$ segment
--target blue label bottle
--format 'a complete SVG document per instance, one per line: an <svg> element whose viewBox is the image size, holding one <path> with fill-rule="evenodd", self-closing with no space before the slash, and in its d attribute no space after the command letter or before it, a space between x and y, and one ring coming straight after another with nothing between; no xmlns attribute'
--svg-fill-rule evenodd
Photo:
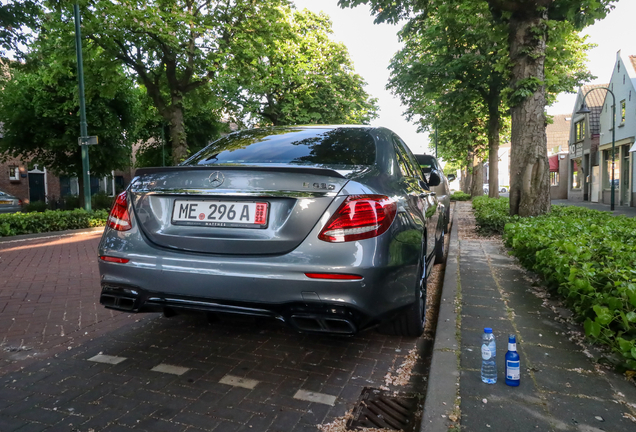
<svg viewBox="0 0 636 432"><path fill-rule="evenodd" d="M520 363L519 356L516 350L516 339L515 335L509 335L508 351L505 356L505 381L508 386L520 386Z"/></svg>

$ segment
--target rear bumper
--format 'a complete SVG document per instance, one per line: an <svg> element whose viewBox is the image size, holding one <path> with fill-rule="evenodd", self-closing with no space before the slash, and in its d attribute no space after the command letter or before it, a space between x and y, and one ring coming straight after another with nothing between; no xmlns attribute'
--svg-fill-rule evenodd
<svg viewBox="0 0 636 432"><path fill-rule="evenodd" d="M319 302L310 302L275 304L265 304L219 301L212 299L193 298L148 291L132 287L103 284L99 303L110 309L129 312L162 312L175 313L191 311L234 314L266 317L282 321L299 331L342 334L354 334L359 330L366 327L371 323L370 319L351 307L339 305L331 305Z"/></svg>
<svg viewBox="0 0 636 432"><path fill-rule="evenodd" d="M271 317L285 322L300 330L351 334L385 319L390 319L401 309L414 302L415 266L392 268L376 269L337 269L337 273L364 274L363 280L327 280L311 279L298 269L298 265L288 265L280 269L267 265L253 266L248 263L214 264L191 263L191 270L171 268L163 258L161 268L135 265L132 261L126 264L100 263L102 293L99 302L108 308L131 312L158 312L163 310L218 312ZM325 269L304 264L305 272L321 272Z"/></svg>

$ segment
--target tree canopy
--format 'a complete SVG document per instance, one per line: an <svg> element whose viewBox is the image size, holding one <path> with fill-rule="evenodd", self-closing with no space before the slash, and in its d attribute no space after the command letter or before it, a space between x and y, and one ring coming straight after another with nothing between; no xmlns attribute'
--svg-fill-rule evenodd
<svg viewBox="0 0 636 432"><path fill-rule="evenodd" d="M287 5L287 0L261 0L257 2L249 0L216 1L206 0L121 0L117 2L87 1L82 9L83 24L86 36L132 71L143 86L158 112L169 125L173 162L177 163L188 155L187 133L185 129L183 109L185 95L215 80L231 59L234 63L251 62L263 55L262 49L277 37L284 25L281 8Z"/></svg>
<svg viewBox="0 0 636 432"><path fill-rule="evenodd" d="M2 56L6 50L17 50L19 43L26 43L30 34L24 27L35 27L39 20L41 9L38 0L0 0L0 56Z"/></svg>
<svg viewBox="0 0 636 432"><path fill-rule="evenodd" d="M38 40L37 45L25 59L24 63L14 62L10 63L7 76L2 76L0 106L0 121L3 125L4 137L0 142L0 151L8 155L25 159L47 167L55 173L77 176L81 179L82 165L80 148L78 144L79 128L79 107L75 55L72 34L47 30ZM99 145L90 147L91 174L97 176L108 175L114 169L124 168L130 164L131 145L139 136L139 107L141 94L120 66L103 57L98 47L88 46L85 51L85 64L87 115L90 134L99 136Z"/></svg>
<svg viewBox="0 0 636 432"><path fill-rule="evenodd" d="M355 73L353 65L345 46L330 39L332 32L331 23L327 15L314 13L307 10L301 11L286 9L285 18L289 26L285 35L272 41L272 45L265 55L250 64L236 65L231 62L226 70L230 84L234 86L229 93L236 95L238 106L248 115L256 116L256 123L279 125L308 124L336 124L367 123L377 116L377 101L364 90L365 83L361 76Z"/></svg>
<svg viewBox="0 0 636 432"><path fill-rule="evenodd" d="M487 78L498 74L505 78L502 88L489 87L496 94L502 95L510 108L511 120L511 214L534 215L546 212L550 205L545 127L547 123L544 110L551 97L546 92L571 91L590 76L584 65L586 45L576 32L584 27L605 16L614 0L451 0L447 1L391 0L340 0L339 4L344 7L369 4L377 22L385 21L395 23L408 20L407 27L418 29L414 36L406 34L409 49L419 49L420 56L435 54L428 63L429 72L437 68L438 74L433 78L448 85L432 91L430 96L447 99L455 94L452 89L468 90L464 86L475 81L489 84ZM393 69L412 75L407 53L403 58L397 57ZM425 125L443 121L437 113L431 120L424 120ZM492 103L490 113L502 110L501 104ZM486 70L473 60L487 58ZM406 87L392 81L397 92ZM468 41L461 37L462 25ZM438 45L430 43L436 39L443 41ZM440 35L431 30L435 24ZM418 97L410 90L412 100ZM483 42L491 43L484 50ZM477 41L475 35L483 35Z"/></svg>

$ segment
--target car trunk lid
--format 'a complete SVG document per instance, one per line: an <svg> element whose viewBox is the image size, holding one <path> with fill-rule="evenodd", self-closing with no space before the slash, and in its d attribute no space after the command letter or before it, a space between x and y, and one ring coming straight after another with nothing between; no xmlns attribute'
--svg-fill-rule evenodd
<svg viewBox="0 0 636 432"><path fill-rule="evenodd" d="M293 250L304 240L348 180L342 172L326 168L283 166L214 166L203 167L178 167L139 169L129 191L135 218L142 232L152 243L165 248L198 253L237 255L281 254ZM260 210L260 217L254 213Z"/></svg>

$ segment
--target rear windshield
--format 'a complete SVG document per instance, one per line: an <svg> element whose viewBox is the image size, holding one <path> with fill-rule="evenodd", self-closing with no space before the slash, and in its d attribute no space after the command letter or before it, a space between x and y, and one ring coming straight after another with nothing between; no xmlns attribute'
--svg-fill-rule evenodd
<svg viewBox="0 0 636 432"><path fill-rule="evenodd" d="M287 128L283 129L270 128L248 130L232 134L217 140L185 162L184 165L198 165L221 164L232 165L273 164L314 165L327 165L331 167L345 167L365 165L374 165L376 156L376 148L374 139L365 129L353 128L329 129L317 129Z"/></svg>

